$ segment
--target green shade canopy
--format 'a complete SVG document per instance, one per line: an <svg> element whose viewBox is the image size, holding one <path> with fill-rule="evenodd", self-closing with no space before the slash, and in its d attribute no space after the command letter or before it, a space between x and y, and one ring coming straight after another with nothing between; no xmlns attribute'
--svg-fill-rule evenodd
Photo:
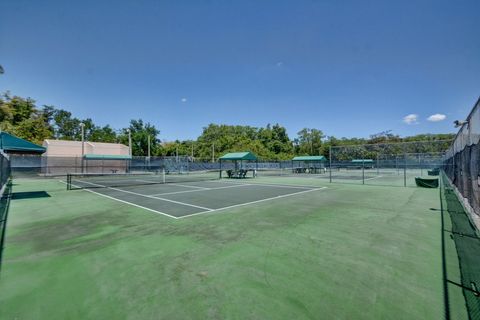
<svg viewBox="0 0 480 320"><path fill-rule="evenodd" d="M129 155L110 155L92 154L86 154L82 157L87 160L129 160L133 158Z"/></svg>
<svg viewBox="0 0 480 320"><path fill-rule="evenodd" d="M236 152L234 153L228 153L219 158L221 160L232 160L230 161L239 160L257 160L257 158L253 153L249 152Z"/></svg>
<svg viewBox="0 0 480 320"><path fill-rule="evenodd" d="M373 160L371 159L356 159L352 160L352 163L373 163Z"/></svg>
<svg viewBox="0 0 480 320"><path fill-rule="evenodd" d="M297 156L293 158L292 161L326 161L326 158L323 156Z"/></svg>
<svg viewBox="0 0 480 320"><path fill-rule="evenodd" d="M0 149L6 152L11 152L34 153L44 153L46 150L46 148L35 144L23 139L17 137L6 132L0 132Z"/></svg>

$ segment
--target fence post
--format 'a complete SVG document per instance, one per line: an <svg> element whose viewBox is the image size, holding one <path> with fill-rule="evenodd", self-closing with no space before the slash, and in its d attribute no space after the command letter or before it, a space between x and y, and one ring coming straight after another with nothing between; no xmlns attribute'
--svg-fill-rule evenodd
<svg viewBox="0 0 480 320"><path fill-rule="evenodd" d="M332 148L330 145L329 150L329 182L332 183Z"/></svg>
<svg viewBox="0 0 480 320"><path fill-rule="evenodd" d="M219 178L222 179L222 159L220 159L219 162L219 170L220 168Z"/></svg>
<svg viewBox="0 0 480 320"><path fill-rule="evenodd" d="M364 162L365 160L363 156L362 163L362 184L365 184L365 180L364 167Z"/></svg>
<svg viewBox="0 0 480 320"><path fill-rule="evenodd" d="M422 154L420 154L419 157L419 164L421 173L420 176L424 175L423 174L423 167L422 158Z"/></svg>

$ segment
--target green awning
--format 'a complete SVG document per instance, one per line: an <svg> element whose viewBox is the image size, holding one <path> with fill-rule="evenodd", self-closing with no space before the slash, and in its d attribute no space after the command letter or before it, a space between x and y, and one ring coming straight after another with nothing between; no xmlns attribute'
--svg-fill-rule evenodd
<svg viewBox="0 0 480 320"><path fill-rule="evenodd" d="M89 160L130 160L133 158L129 155L110 155L92 154L85 154L84 157L84 159Z"/></svg>
<svg viewBox="0 0 480 320"><path fill-rule="evenodd" d="M253 160L253 161L257 160L257 158L253 153L249 152L236 152L234 153L228 153L219 158L222 160L227 160L231 161L238 160Z"/></svg>
<svg viewBox="0 0 480 320"><path fill-rule="evenodd" d="M292 161L326 161L326 158L323 156L297 156L293 158Z"/></svg>
<svg viewBox="0 0 480 320"><path fill-rule="evenodd" d="M352 160L352 163L373 163L373 160L371 159L356 159Z"/></svg>
<svg viewBox="0 0 480 320"><path fill-rule="evenodd" d="M26 140L17 137L6 132L0 132L0 149L6 152L11 152L34 153L44 153L46 150L46 148L35 144Z"/></svg>

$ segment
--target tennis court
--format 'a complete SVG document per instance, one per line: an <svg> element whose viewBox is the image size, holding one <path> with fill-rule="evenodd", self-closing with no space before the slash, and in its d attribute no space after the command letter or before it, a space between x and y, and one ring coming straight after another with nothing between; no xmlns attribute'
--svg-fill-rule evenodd
<svg viewBox="0 0 480 320"><path fill-rule="evenodd" d="M360 184L394 186L402 186L412 187L416 186L415 181L415 177L427 177L427 169L412 169L410 168L406 170L400 169L383 168L373 169L367 169L363 170L359 169L333 168L331 172L327 170L323 172L315 173L299 174L286 169L282 170L260 170L257 176L264 177L282 177L296 179L317 179L329 182L334 182Z"/></svg>
<svg viewBox="0 0 480 320"><path fill-rule="evenodd" d="M165 183L165 178L154 175L121 174L111 175L95 174L91 175L70 175L67 182L72 192L83 192L80 189L133 206L139 207L152 212L174 218L182 218L195 215L223 210L235 207L253 204L325 189L327 187L318 187L284 184L250 183L246 180L220 180L211 175L185 176Z"/></svg>
<svg viewBox="0 0 480 320"><path fill-rule="evenodd" d="M218 170L175 171L161 170L130 170L125 173L71 173L61 177L18 178L14 180L11 206L0 285L0 308L8 319L65 319L74 318L185 319L208 318L309 319L321 317L331 319L440 319L446 314L452 315L451 319L466 319L478 309L475 270L460 266L473 253L459 257L456 246L467 247L470 243L455 235L465 233L465 216L458 215L459 205L453 193L436 189L412 188L414 177L424 174L426 170L383 168L337 168L328 172L295 174L292 170L283 170L283 175L267 174L264 169L246 178L222 178ZM469 311L465 306L465 292L469 295Z"/></svg>
<svg viewBox="0 0 480 320"><path fill-rule="evenodd" d="M444 313L440 213L430 208L440 208L438 190L345 184L331 184L321 179L283 178L279 177L237 180L231 179L162 184L151 181L114 180L99 176L71 182L78 184L77 190L67 190L66 185L57 179L16 179L5 252L0 294L1 309L6 318L47 319L86 318L172 319L217 318L266 318L289 319L296 318L361 319L384 318L409 319L440 319ZM462 315L462 292L451 284L450 303L453 313ZM456 258L456 251L451 246L446 258L452 261ZM449 268L453 278L456 269L453 262Z"/></svg>

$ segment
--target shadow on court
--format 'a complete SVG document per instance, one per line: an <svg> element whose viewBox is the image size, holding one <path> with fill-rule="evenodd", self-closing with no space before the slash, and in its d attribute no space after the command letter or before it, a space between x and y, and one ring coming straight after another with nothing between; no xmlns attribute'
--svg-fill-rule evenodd
<svg viewBox="0 0 480 320"><path fill-rule="evenodd" d="M12 195L12 199L16 200L23 199L45 198L51 197L47 192L43 191L33 191L29 192L14 192Z"/></svg>

